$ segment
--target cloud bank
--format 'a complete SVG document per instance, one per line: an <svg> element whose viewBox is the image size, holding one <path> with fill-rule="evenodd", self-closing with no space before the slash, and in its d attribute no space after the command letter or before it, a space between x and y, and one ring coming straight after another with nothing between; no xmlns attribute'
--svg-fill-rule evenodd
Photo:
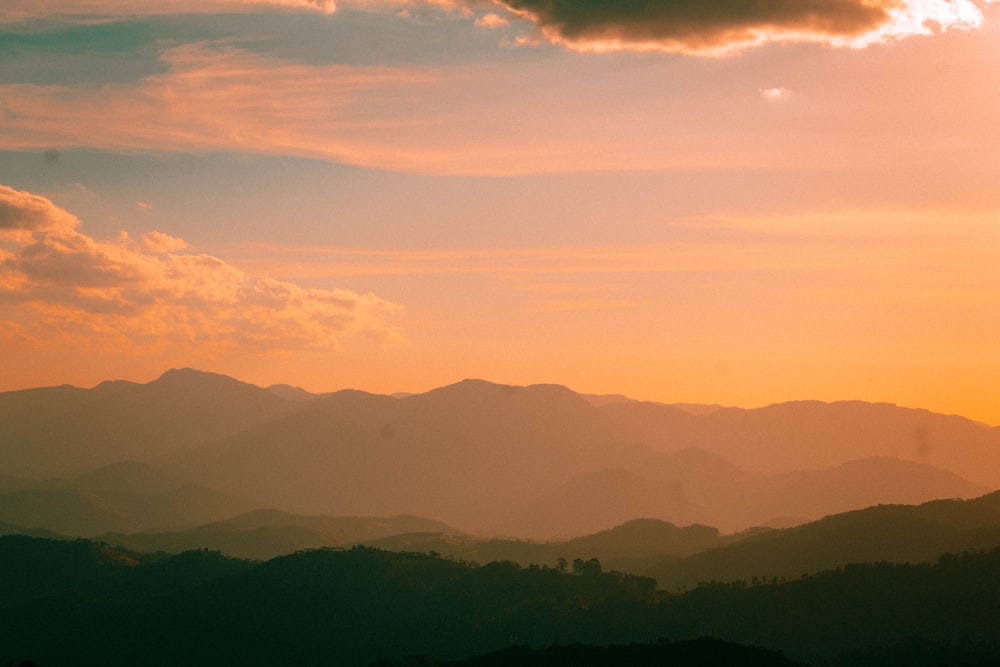
<svg viewBox="0 0 1000 667"><path fill-rule="evenodd" d="M774 41L809 41L838 46L859 47L916 34L927 34L934 28L975 28L984 20L982 8L994 0L723 0L651 0L644 2L623 2L615 0L502 0L502 4L512 12L535 23L549 40L579 51L649 50L708 55L721 54Z"/></svg>
<svg viewBox="0 0 1000 667"><path fill-rule="evenodd" d="M417 5L430 6L447 11L458 10L471 17L484 7L499 7L536 25L547 40L577 51L597 52L618 50L659 51L696 55L722 55L771 42L816 42L834 46L861 47L939 30L977 28L984 20L983 10L996 0L647 0L641 2L614 0L482 0L136 0L126 3L116 0L6 0L0 8L0 23L57 17L115 17L194 13L218 13L248 11L314 11L329 14L342 7L366 11L382 11ZM474 20L481 27L505 26L507 19L492 11Z"/></svg>
<svg viewBox="0 0 1000 667"><path fill-rule="evenodd" d="M165 348L211 354L333 348L348 334L362 333L381 339L397 339L401 334L391 321L398 307L371 294L363 295L348 290L306 288L293 283L250 275L214 256L186 251L185 241L154 230L137 242L124 233L113 241L99 241L75 230L80 221L45 198L0 185L0 333L32 344L141 351Z"/></svg>

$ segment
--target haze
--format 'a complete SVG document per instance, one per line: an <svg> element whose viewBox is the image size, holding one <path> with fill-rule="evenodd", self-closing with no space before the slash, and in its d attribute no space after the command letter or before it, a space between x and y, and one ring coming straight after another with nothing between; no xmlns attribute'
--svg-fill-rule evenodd
<svg viewBox="0 0 1000 667"><path fill-rule="evenodd" d="M86 387L117 378L146 383L171 367L192 366L265 386L282 382L320 392L351 388L379 393L427 391L471 376L511 385L554 382L584 393L751 407L798 399L883 401L998 424L1000 223L1000 9L986 0L809 3L730 3L709 13L703 3L619 4L602 13L571 2L217 0L146 2L8 0L0 12L0 391L66 383Z"/></svg>

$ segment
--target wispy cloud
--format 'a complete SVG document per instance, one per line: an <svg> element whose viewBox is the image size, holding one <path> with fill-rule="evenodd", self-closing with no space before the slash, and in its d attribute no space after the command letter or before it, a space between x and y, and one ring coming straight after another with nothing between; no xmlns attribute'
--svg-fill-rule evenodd
<svg viewBox="0 0 1000 667"><path fill-rule="evenodd" d="M79 19L89 21L95 18L110 18L146 16L158 16L174 14L215 14L241 12L282 11L309 11L330 14L341 8L375 11L405 12L408 6L427 6L446 11L457 11L466 15L472 15L471 6L483 5L482 0L131 0L127 3L120 0L5 0L0 7L0 24L43 18Z"/></svg>
<svg viewBox="0 0 1000 667"><path fill-rule="evenodd" d="M814 231L804 235L801 230L737 221L731 227L751 229L754 237L730 242L698 241L607 246L571 246L532 248L479 248L414 250L312 246L299 247L254 243L231 251L241 265L252 266L259 272L299 279L356 276L419 276L458 274L518 277L629 274L638 275L682 273L744 272L782 270L821 270L837 260L832 258L829 248L839 246L853 248L858 242L858 236L839 237ZM878 245L871 250L873 256L886 250Z"/></svg>
<svg viewBox="0 0 1000 667"><path fill-rule="evenodd" d="M426 72L402 68L350 66L310 66L272 60L236 49L194 44L170 49L162 55L171 71L147 78L135 86L109 86L100 90L72 86L17 84L0 86L1 146L11 149L58 146L97 146L112 150L235 150L300 154L363 165L382 165L402 161L419 162L419 155L406 156L406 150L379 142L380 119L366 114L362 103L406 96L407 90L432 80Z"/></svg>
<svg viewBox="0 0 1000 667"><path fill-rule="evenodd" d="M219 13L241 11L256 11L273 8L321 11L328 14L336 9L334 0L133 0L129 2L118 0L5 0L0 7L0 24L40 18L83 16L91 17L147 16L172 14Z"/></svg>
<svg viewBox="0 0 1000 667"><path fill-rule="evenodd" d="M239 48L239 42L220 40L186 44L156 43L163 66L143 78L104 85L11 83L0 86L0 150L90 148L111 151L230 152L317 158L338 163L412 173L502 176L566 172L667 170L798 169L816 164L815 155L830 155L830 163L866 165L905 182L908 193L920 191L909 183L913 151L930 144L935 152L959 155L964 145L936 138L942 127L974 137L992 151L996 129L989 112L996 104L988 95L991 71L977 65L962 75L972 81L977 67L983 71L972 87L954 77L944 80L913 76L914 70L895 63L886 65L909 77L905 86L890 87L858 82L872 101L866 108L849 102L855 79L846 73L821 87L792 73L759 83L788 87L733 86L732 78L719 76L709 85L695 85L695 76L681 75L676 59L661 59L640 70L612 74L612 62L587 65L614 87L595 86L552 58L526 69L521 62L460 65L375 66L300 62ZM907 137L889 131L903 113L914 129ZM760 94L768 100L813 100L813 104L752 104ZM683 63L714 78L712 63ZM953 179L971 163L959 158L947 178ZM926 0L926 15L933 15L934 0ZM987 110L982 115L965 111L977 107ZM841 140L846 127L854 139Z"/></svg>
<svg viewBox="0 0 1000 667"><path fill-rule="evenodd" d="M388 340L402 336L391 320L398 307L371 294L363 295L349 290L305 288L297 284L248 273L216 257L204 253L184 252L188 245L182 240L154 230L137 242L124 233L115 240L96 240L76 230L80 221L45 198L0 185L0 330L36 345L142 350L187 349L203 354L243 351L278 351L333 348L348 334L360 333Z"/></svg>
<svg viewBox="0 0 1000 667"><path fill-rule="evenodd" d="M996 211L959 220L947 212L879 211L846 211L788 217L734 218L725 223L729 228L745 232L727 241L713 240L598 247L487 248L407 250L280 246L256 243L230 251L242 266L290 280L373 276L418 279L422 276L449 275L486 276L504 281L534 294L534 301L564 308L625 307L635 300L612 293L595 294L594 287L675 275L730 276L745 280L748 275L800 276L801 280L787 280L790 291L800 282L803 289L819 276L825 276L836 299L859 299L859 288L871 297L898 301L920 299L927 303L971 300L987 303L1000 287L1000 270L993 259L992 250L1000 240Z"/></svg>
<svg viewBox="0 0 1000 667"><path fill-rule="evenodd" d="M803 41L839 46L859 47L918 34L929 34L934 28L977 28L984 21L982 8L994 0L769 0L762 2L750 0L665 0L637 3L602 0L579 2L575 0L499 0L511 11L537 24L548 39L579 51L651 50L702 55L720 55L770 42Z"/></svg>
<svg viewBox="0 0 1000 667"><path fill-rule="evenodd" d="M758 132L746 132L721 141L717 123L729 121L729 108L708 99L708 111L682 110L649 88L628 83L638 96L632 102L608 95L580 80L566 80L552 63L523 79L524 72L515 64L443 67L304 64L243 50L230 43L209 41L169 47L160 54L166 70L134 82L101 86L17 84L0 85L0 149L96 148L111 151L236 152L318 158L338 163L421 174L510 175L608 170L703 169L772 165L784 156L772 143L765 152L751 145Z"/></svg>

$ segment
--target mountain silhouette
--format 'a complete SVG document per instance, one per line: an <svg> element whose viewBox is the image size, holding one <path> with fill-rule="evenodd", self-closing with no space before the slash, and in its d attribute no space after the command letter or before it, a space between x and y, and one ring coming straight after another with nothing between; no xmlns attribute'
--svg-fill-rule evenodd
<svg viewBox="0 0 1000 667"><path fill-rule="evenodd" d="M350 546L354 544L377 541L386 537L423 531L443 536L458 533L453 529L437 521L410 516L382 517L334 517L294 515L276 510L256 510L229 519L185 530L159 533L107 533L96 536L97 540L136 551L147 552L161 551L175 553L198 549L207 549L220 552L233 557L257 560L265 560L307 549Z"/></svg>
<svg viewBox="0 0 1000 667"><path fill-rule="evenodd" d="M943 553L960 553L968 550L991 549L1000 547L1000 491L969 500L937 500L917 505L882 505L828 516L816 521L790 528L763 532L682 558L652 558L643 563L629 561L628 571L653 577L665 588L692 587L702 581L717 581L791 579L806 573L830 569L852 563L876 562L913 563L932 561Z"/></svg>
<svg viewBox="0 0 1000 667"><path fill-rule="evenodd" d="M881 404L797 402L753 410L722 408L699 410L621 399L594 401L559 385L506 386L470 379L421 394L393 397L352 390L316 395L284 387L265 389L216 374L173 369L151 383L109 382L88 390L61 387L0 394L0 472L9 493L25 493L0 520L63 532L67 523L31 522L28 510L51 517L45 502L97 530L100 507L123 508L114 495L137 496L136 490L163 484L127 462L154 466L178 488L197 487L239 501L230 515L256 507L271 507L302 515L357 516L429 516L467 532L481 531L541 539L591 533L642 516L684 524L702 523L730 532L761 524L785 525L878 503L915 503L942 497L973 497L1000 485L1000 432L965 419ZM105 521L99 532L159 530L204 524L207 516L139 519L133 510L129 520ZM92 475L89 488L52 486L46 480ZM44 501L40 492L64 494Z"/></svg>
<svg viewBox="0 0 1000 667"><path fill-rule="evenodd" d="M0 413L4 414L7 428L0 432L0 467L5 473L38 479L79 475L102 466L127 460L148 462L169 452L234 433L292 409L296 404L271 392L224 376L187 369L173 369L147 385L122 382L102 383L90 391L64 387L0 394Z"/></svg>
<svg viewBox="0 0 1000 667"><path fill-rule="evenodd" d="M0 656L30 656L41 665L249 665L536 664L532 649L570 664L616 664L598 656L616 655L623 665L640 658L638 644L673 648L638 664L781 665L793 660L816 665L910 667L994 665L1000 657L996 584L1000 579L1000 550L941 555L930 563L859 563L782 582L710 582L683 593L659 593L650 579L604 571L596 560L567 572L500 561L478 565L426 554L394 553L368 548L305 551L259 563L226 558L207 550L176 554L142 554L90 541L58 541L9 536L0 538L0 625L4 630Z"/></svg>

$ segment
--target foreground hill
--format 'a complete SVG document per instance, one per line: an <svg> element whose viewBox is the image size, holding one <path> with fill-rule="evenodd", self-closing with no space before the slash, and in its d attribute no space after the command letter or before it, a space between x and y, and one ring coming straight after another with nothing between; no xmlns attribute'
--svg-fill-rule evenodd
<svg viewBox="0 0 1000 667"><path fill-rule="evenodd" d="M611 561L614 566L655 578L661 587L671 589L690 587L705 581L765 581L796 578L802 574L863 562L920 563L932 562L941 553L1000 548L1000 491L972 500L938 500L916 506L883 505L831 516L803 525L781 530L762 532L681 558L655 556L651 558Z"/></svg>
<svg viewBox="0 0 1000 667"><path fill-rule="evenodd" d="M698 525L683 527L652 519L633 520L611 529L569 540L544 543L422 533L398 535L367 543L384 549L433 552L468 561L512 560L526 566L532 564L555 566L559 559L567 560L596 558L612 569L655 578L661 588L674 591L693 587L702 582L760 582L797 579L803 574L865 562L913 563L932 562L939 554L1000 547L1000 491L972 500L938 500L916 506L882 505L835 515L789 529L758 529L722 536L717 529Z"/></svg>
<svg viewBox="0 0 1000 667"><path fill-rule="evenodd" d="M72 479L127 460L154 466L173 480L173 489L194 487L240 501L240 510L269 506L298 514L344 516L428 515L467 532L483 531L541 539L591 533L641 516L662 519L679 525L701 523L729 532L760 524L786 525L878 503L916 503L940 497L973 497L1000 486L1000 432L962 419L884 405L800 403L753 410L717 409L702 411L620 400L597 403L555 384L514 387L469 380L425 393L396 398L347 390L317 397L288 387L261 389L223 376L177 369L148 384L106 383L87 391L67 387L0 394L0 481L0 491L29 493L6 503L12 511L0 521L67 532L65 523L36 523L47 505L87 523L86 533L160 530L221 519L234 514L171 519L171 525L100 519L94 513L105 507L127 514L115 495L140 496L135 490L160 484L145 471L132 469L143 481L128 482L128 467L88 479L89 488L37 484L54 476ZM43 491L64 497L38 497Z"/></svg>
<svg viewBox="0 0 1000 667"><path fill-rule="evenodd" d="M467 659L430 662L443 667L563 667L570 664L579 667L661 667L666 664L672 667L703 667L716 665L730 667L794 666L800 664L787 659L779 652L704 637L697 639L672 642L662 639L652 643L635 643L627 645L597 646L583 644L555 645L535 650L530 647L516 644L492 653L479 655ZM382 659L376 663L377 667L408 667L415 662L427 664L422 657L410 657L401 661Z"/></svg>
<svg viewBox="0 0 1000 667"><path fill-rule="evenodd" d="M149 557L92 543L0 537L0 627L4 628L0 660L29 658L42 665L368 664L381 659L383 665L417 655L456 661L505 649L513 643L526 646L647 644L663 636L679 643L705 636L706 655L719 652L718 640L767 649L734 650L721 664L787 664L775 650L791 659L812 664L929 667L933 665L984 665L1000 659L1000 611L995 596L1000 584L1000 551L948 556L926 565L859 564L781 584L702 586L680 596L656 593L651 580L600 572L599 566L573 574L500 562L479 566L417 554L396 554L370 549L308 551L254 565L205 552ZM429 658L412 658L409 663L429 664Z"/></svg>

